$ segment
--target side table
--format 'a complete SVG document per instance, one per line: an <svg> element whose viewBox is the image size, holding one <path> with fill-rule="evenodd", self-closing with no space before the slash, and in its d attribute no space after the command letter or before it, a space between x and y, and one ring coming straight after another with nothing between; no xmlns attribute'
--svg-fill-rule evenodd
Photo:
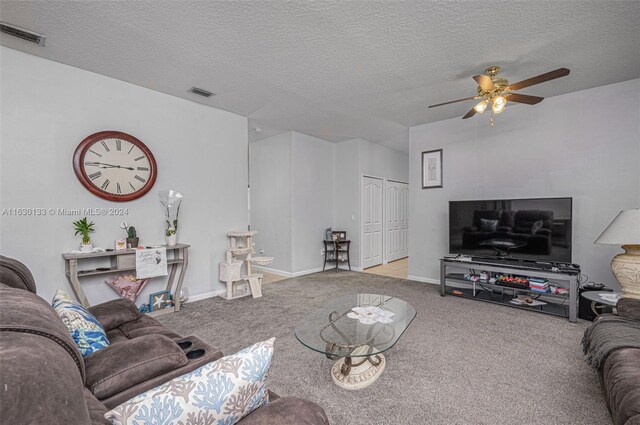
<svg viewBox="0 0 640 425"><path fill-rule="evenodd" d="M324 240L324 257L323 272L325 269L327 263L335 262L335 270L339 270L339 262L347 262L349 271L351 271L350 259L349 254L351 240ZM344 257L339 254L345 254L345 257Z"/></svg>
<svg viewBox="0 0 640 425"><path fill-rule="evenodd" d="M588 291L581 294L582 297L590 301L591 301L591 309L596 316L602 314L598 310L598 308L602 309L602 306L609 306L615 309L618 299L622 297L622 292L593 291ZM601 297L601 295L605 295L606 294L608 299ZM599 303L600 307L597 307Z"/></svg>

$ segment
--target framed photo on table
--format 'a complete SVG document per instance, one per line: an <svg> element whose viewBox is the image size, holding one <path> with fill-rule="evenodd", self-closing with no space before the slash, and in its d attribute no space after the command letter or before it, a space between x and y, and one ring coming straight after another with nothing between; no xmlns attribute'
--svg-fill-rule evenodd
<svg viewBox="0 0 640 425"><path fill-rule="evenodd" d="M163 309L171 305L171 296L169 290L163 290L150 295L150 299L149 308L151 312Z"/></svg>
<svg viewBox="0 0 640 425"><path fill-rule="evenodd" d="M443 188L443 150L441 149L422 152L422 189L435 188Z"/></svg>

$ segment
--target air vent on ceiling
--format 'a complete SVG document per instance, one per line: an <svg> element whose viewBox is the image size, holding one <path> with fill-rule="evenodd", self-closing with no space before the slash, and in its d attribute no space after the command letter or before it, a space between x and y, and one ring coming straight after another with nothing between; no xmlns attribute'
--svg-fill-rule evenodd
<svg viewBox="0 0 640 425"><path fill-rule="evenodd" d="M212 96L216 94L203 89L194 86L188 90L190 92L207 98Z"/></svg>
<svg viewBox="0 0 640 425"><path fill-rule="evenodd" d="M44 47L45 44L45 36L7 23L0 22L0 32L34 43Z"/></svg>

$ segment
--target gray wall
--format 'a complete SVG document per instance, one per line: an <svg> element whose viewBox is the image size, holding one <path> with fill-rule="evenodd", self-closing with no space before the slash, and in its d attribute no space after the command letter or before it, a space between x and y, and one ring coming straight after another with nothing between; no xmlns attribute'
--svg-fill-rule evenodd
<svg viewBox="0 0 640 425"><path fill-rule="evenodd" d="M231 229L244 230L247 224L247 118L173 97L127 83L6 48L1 46L1 114L0 203L2 208L127 208L126 216L100 216L88 217L96 223L96 231L92 236L95 245L107 248L126 235L119 225L124 220L137 228L143 245L164 243L164 221L157 191L170 188L181 191L185 195L180 218L179 241L192 244L190 264L185 283L193 297L222 289L217 277L217 262L223 261L227 242L226 232ZM101 130L120 130L136 136L151 149L158 163L158 178L152 190L140 199L124 203L109 202L91 194L78 181L73 171L71 161L75 148L87 136ZM74 234L72 222L81 216L1 216L1 254L17 258L26 263L34 273L40 295L50 300L57 288L71 291L66 279L61 254L78 248L81 239ZM83 288L92 304L118 297L101 279L84 278ZM148 293L164 288L165 278L153 278L137 302L148 302Z"/></svg>
<svg viewBox="0 0 640 425"><path fill-rule="evenodd" d="M278 270L290 272L292 264L292 216L293 212L292 181L292 132L287 132L250 144L250 166L251 190L250 213L251 229L259 231L254 239L256 252L262 249L265 255L274 258L269 267Z"/></svg>
<svg viewBox="0 0 640 425"><path fill-rule="evenodd" d="M409 156L405 154L363 139L353 139L348 141L337 144L335 150L335 160L334 167L336 175L334 198L334 229L339 230L346 230L351 243L351 265L357 268L361 267L360 255L361 213L360 187L362 175L384 178L402 182L409 182Z"/></svg>
<svg viewBox="0 0 640 425"><path fill-rule="evenodd" d="M448 251L447 209L449 200L554 197L573 197L573 261L581 265L584 273L593 280L617 287L609 266L612 256L621 251L620 247L593 245L594 241L620 210L640 208L640 79L550 98L536 106L510 104L504 114L495 117L495 127L490 127L487 115L463 121L459 118L413 127L410 132L410 217L411 223L410 254L410 275L420 280L436 282L438 278L438 259ZM423 190L421 186L421 151L443 148L444 188Z"/></svg>
<svg viewBox="0 0 640 425"><path fill-rule="evenodd" d="M321 254L326 227L332 227L333 213L333 195L334 179L332 171L333 167L334 143L295 132L293 132L293 209L292 232L293 241L292 272L299 273L317 269L322 267L324 258Z"/></svg>
<svg viewBox="0 0 640 425"><path fill-rule="evenodd" d="M255 239L256 251L263 249L266 256L274 256L274 261L267 267L273 271L289 274L301 274L310 270L316 270L322 267L323 259L321 253L324 230L332 225L333 217L333 143L295 132L288 132L250 143L251 191L251 227L259 232Z"/></svg>

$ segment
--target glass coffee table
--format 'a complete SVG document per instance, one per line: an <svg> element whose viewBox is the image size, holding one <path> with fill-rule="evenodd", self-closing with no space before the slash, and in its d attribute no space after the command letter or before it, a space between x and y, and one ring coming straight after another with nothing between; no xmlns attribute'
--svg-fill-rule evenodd
<svg viewBox="0 0 640 425"><path fill-rule="evenodd" d="M295 336L305 346L324 355L331 360L338 360L331 368L331 375L335 384L343 388L354 390L364 388L374 383L386 367L386 360L382 353L394 346L416 316L416 311L410 304L398 298L377 294L353 294L334 299L324 307L312 312L295 327Z"/></svg>

